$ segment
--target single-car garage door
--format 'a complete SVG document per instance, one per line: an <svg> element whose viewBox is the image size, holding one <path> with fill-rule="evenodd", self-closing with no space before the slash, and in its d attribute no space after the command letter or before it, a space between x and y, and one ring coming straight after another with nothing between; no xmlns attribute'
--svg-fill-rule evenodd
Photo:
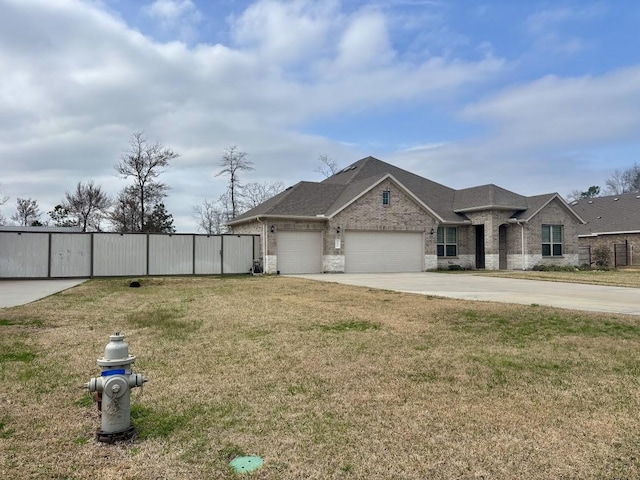
<svg viewBox="0 0 640 480"><path fill-rule="evenodd" d="M418 272L423 270L423 232L365 232L347 231L345 237L345 272L350 273L401 272Z"/></svg>
<svg viewBox="0 0 640 480"><path fill-rule="evenodd" d="M279 231L277 234L277 269L283 274L321 273L322 269L322 232L318 231Z"/></svg>

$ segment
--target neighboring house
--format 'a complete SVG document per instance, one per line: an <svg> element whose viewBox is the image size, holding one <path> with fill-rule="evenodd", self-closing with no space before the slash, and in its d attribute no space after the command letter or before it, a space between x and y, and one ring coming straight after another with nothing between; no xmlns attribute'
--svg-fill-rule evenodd
<svg viewBox="0 0 640 480"><path fill-rule="evenodd" d="M624 194L575 200L571 203L572 207L587 223L578 227L579 246L591 248L591 254L596 246L604 245L609 249L612 263L615 262L615 266L634 265L640 265L640 192L633 192Z"/></svg>
<svg viewBox="0 0 640 480"><path fill-rule="evenodd" d="M300 182L230 222L233 233L248 233L261 235L265 271L269 273L370 272L416 272L440 268L528 269L537 264L578 264L578 248L577 227L584 222L556 192L527 198L494 185L487 185L460 190L455 190L368 156L321 182Z"/></svg>

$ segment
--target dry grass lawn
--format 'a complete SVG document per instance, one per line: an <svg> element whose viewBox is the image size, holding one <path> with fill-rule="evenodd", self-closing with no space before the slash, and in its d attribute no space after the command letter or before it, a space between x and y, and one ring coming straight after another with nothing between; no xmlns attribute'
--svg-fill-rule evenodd
<svg viewBox="0 0 640 480"><path fill-rule="evenodd" d="M567 272L539 271L507 271L503 270L499 271L473 271L472 273L476 275L494 276L499 277L550 281L615 286L640 288L640 270L627 270L622 269L609 271L599 270L594 270Z"/></svg>
<svg viewBox="0 0 640 480"><path fill-rule="evenodd" d="M261 479L539 479L640 478L640 318L522 306L458 301L280 277L239 278L167 278L142 280L143 288L131 289L125 279L96 280L32 304L0 311L0 477L20 479L204 479L235 478L227 463L239 454L257 454L266 460L262 469L246 477ZM99 373L96 363L111 333L124 331L138 370L150 379L142 393L133 391L133 415L139 434L136 440L107 446L93 440L99 421L97 409L80 386Z"/></svg>

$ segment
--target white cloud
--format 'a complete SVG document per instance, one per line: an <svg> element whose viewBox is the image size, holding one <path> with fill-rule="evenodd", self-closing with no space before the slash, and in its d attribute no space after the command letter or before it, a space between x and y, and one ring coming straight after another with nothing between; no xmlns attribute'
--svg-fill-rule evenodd
<svg viewBox="0 0 640 480"><path fill-rule="evenodd" d="M194 27L202 20L202 16L199 10L191 0L155 0L143 10L150 16L160 21L160 26L166 30L173 30L177 31L181 39L188 41L192 40L196 34Z"/></svg>
<svg viewBox="0 0 640 480"><path fill-rule="evenodd" d="M278 65L286 65L291 62L304 61L325 53L325 48L329 48L331 33L342 22L338 2L334 0L319 2L308 0L296 0L289 2L270 0L261 0L251 5L238 17L229 19L232 29L232 36L236 46L258 52L264 62L274 62Z"/></svg>
<svg viewBox="0 0 640 480"><path fill-rule="evenodd" d="M640 128L640 67L630 67L596 77L586 76L562 79L554 76L548 76L534 82L506 90L495 96L481 101L466 108L463 113L465 119L492 124L506 145L517 145L521 148L526 147L548 148L553 147L573 148L577 145L597 144L608 141L629 141L635 139Z"/></svg>
<svg viewBox="0 0 640 480"><path fill-rule="evenodd" d="M568 26L587 23L601 16L605 11L601 4L581 4L580 7L573 8L565 7L560 7L541 10L528 16L525 22L526 29L533 38L538 49L565 55L574 55L588 48L591 44L591 40L567 33Z"/></svg>
<svg viewBox="0 0 640 480"><path fill-rule="evenodd" d="M390 45L385 18L380 12L364 12L357 15L350 21L341 38L338 47L338 55L334 67L341 73L348 71L356 71L388 65L395 58L395 53Z"/></svg>

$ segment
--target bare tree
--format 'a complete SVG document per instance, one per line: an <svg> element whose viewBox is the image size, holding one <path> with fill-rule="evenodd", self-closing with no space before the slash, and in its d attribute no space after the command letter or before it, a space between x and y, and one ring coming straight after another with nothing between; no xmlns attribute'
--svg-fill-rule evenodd
<svg viewBox="0 0 640 480"><path fill-rule="evenodd" d="M137 195L133 186L129 186L124 188L118 195L113 203L113 209L108 213L108 218L113 227L114 231L125 233L139 231L141 223L140 210Z"/></svg>
<svg viewBox="0 0 640 480"><path fill-rule="evenodd" d="M20 226L29 226L35 223L40 224L39 219L40 215L41 215L37 201L31 198L25 199L21 198L17 198L16 205L17 212L10 218Z"/></svg>
<svg viewBox="0 0 640 480"><path fill-rule="evenodd" d="M107 214L112 202L108 195L97 185L91 180L86 185L79 181L74 192L65 192L65 201L62 206L67 211L70 216L76 217L77 221L77 225L81 226L83 233L89 227L99 231L101 221Z"/></svg>
<svg viewBox="0 0 640 480"><path fill-rule="evenodd" d="M334 161L326 154L320 154L318 159L322 164L313 171L322 174L326 178L327 178L335 174L339 171L339 168L335 161Z"/></svg>
<svg viewBox="0 0 640 480"><path fill-rule="evenodd" d="M210 235L219 234L224 231L225 218L225 214L223 209L220 205L206 199L205 199L202 205L194 205L193 212L194 217L198 223L198 229Z"/></svg>
<svg viewBox="0 0 640 480"><path fill-rule="evenodd" d="M247 153L239 151L237 146L227 147L224 152L218 166L223 167L215 176L228 175L228 182L227 189L229 204L229 209L227 213L228 220L232 220L238 215L240 203L240 191L242 187L239 176L241 171L250 171L254 170L253 163L247 159Z"/></svg>
<svg viewBox="0 0 640 480"><path fill-rule="evenodd" d="M9 197L7 196L0 196L0 206L4 205L9 199ZM4 225L6 223L6 219L2 214L0 211L0 225ZM1 188L1 183L0 186Z"/></svg>
<svg viewBox="0 0 640 480"><path fill-rule="evenodd" d="M179 157L177 153L159 143L149 143L143 132L136 132L131 137L129 146L122 154L119 162L115 167L119 176L126 179L133 178L133 189L128 192L129 195L135 195L138 210L137 222L132 231L146 231L146 221L151 212L151 207L161 202L169 188L166 184L156 181L157 177L169 166L169 162Z"/></svg>
<svg viewBox="0 0 640 480"><path fill-rule="evenodd" d="M615 195L632 192L640 190L640 164L634 162L634 165L626 169L620 170L615 170L611 176L606 180L607 192L610 194Z"/></svg>
<svg viewBox="0 0 640 480"><path fill-rule="evenodd" d="M275 182L271 183L265 182L261 183L253 182L243 186L242 191L242 206L244 210L248 210L254 208L284 190L284 184L281 182Z"/></svg>

